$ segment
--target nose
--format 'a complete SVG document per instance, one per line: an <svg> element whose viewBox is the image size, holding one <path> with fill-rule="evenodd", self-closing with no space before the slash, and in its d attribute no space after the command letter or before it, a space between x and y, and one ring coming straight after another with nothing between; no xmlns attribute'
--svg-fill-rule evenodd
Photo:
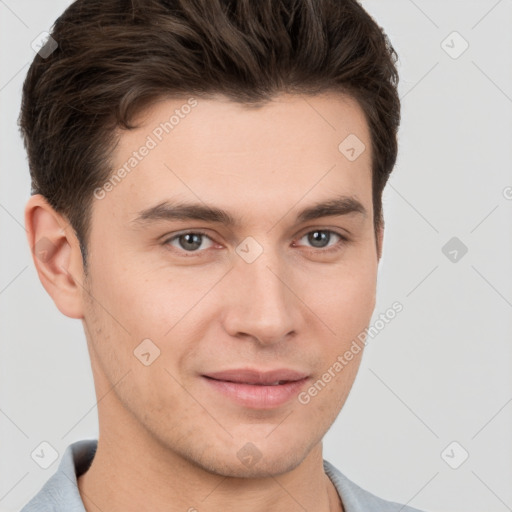
<svg viewBox="0 0 512 512"><path fill-rule="evenodd" d="M293 287L292 275L278 255L265 251L254 262L248 263L241 258L236 261L225 285L228 296L223 313L224 327L231 336L252 339L261 345L270 345L279 343L286 340L299 329L300 317L300 302Z"/></svg>

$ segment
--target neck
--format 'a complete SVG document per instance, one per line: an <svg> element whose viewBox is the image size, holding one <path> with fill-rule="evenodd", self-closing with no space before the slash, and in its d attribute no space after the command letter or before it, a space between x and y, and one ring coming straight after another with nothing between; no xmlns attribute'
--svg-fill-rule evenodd
<svg viewBox="0 0 512 512"><path fill-rule="evenodd" d="M107 431L101 429L96 453L89 470L78 478L78 487L87 512L132 512L143 510L151 510L155 512L201 512L205 510L229 512L254 512L264 510L270 512L286 510L290 512L309 510L321 512L344 512L335 487L323 470L322 447L321 443L315 446L301 464L287 473L260 478L248 478L228 477L209 472L162 446L150 436L136 432L113 428L109 425Z"/></svg>

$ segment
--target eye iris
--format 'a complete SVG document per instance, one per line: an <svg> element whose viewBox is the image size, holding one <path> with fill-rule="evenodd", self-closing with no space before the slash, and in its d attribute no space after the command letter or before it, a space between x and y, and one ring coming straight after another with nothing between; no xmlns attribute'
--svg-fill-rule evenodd
<svg viewBox="0 0 512 512"><path fill-rule="evenodd" d="M329 233L325 231L314 231L308 234L308 240L313 246L318 247L324 247L329 243L330 239L330 233Z"/></svg>
<svg viewBox="0 0 512 512"><path fill-rule="evenodd" d="M201 246L202 238L202 234L190 233L179 236L179 241L182 248L188 250L192 250L192 251L196 250ZM185 243L182 242L185 241Z"/></svg>

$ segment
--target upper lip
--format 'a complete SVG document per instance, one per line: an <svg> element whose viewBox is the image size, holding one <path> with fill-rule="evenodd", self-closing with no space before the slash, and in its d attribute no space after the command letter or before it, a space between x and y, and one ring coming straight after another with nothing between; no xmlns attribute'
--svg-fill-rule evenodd
<svg viewBox="0 0 512 512"><path fill-rule="evenodd" d="M228 381L238 383L253 384L268 385L283 381L299 381L309 376L306 373L286 368L270 370L260 370L244 368L239 369L233 369L216 372L213 372L203 375L216 380Z"/></svg>

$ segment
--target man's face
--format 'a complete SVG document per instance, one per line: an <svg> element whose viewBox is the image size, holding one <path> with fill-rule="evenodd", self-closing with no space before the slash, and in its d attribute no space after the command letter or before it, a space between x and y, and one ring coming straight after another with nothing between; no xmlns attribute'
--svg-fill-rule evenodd
<svg viewBox="0 0 512 512"><path fill-rule="evenodd" d="M124 168L129 170L93 200L88 266L83 316L99 398L113 388L108 399L99 403L100 435L137 437L142 449L176 454L206 470L233 476L260 476L292 470L318 445L344 404L357 372L362 350L315 393L307 392L350 347L353 340L368 326L374 309L378 260L372 218L370 135L362 111L352 99L328 93L317 97L282 96L255 110L221 99L201 100L187 109L187 99L162 101L143 114L138 129L123 132L111 160L115 172L136 157ZM365 211L298 219L300 211L345 196L359 202ZM174 218L163 203L215 208L227 212L236 223L228 225L225 218ZM340 142L353 133L367 148L354 160L350 148L339 151ZM179 119L167 133L159 124L168 121L177 108ZM270 381L296 381L272 386Z"/></svg>

